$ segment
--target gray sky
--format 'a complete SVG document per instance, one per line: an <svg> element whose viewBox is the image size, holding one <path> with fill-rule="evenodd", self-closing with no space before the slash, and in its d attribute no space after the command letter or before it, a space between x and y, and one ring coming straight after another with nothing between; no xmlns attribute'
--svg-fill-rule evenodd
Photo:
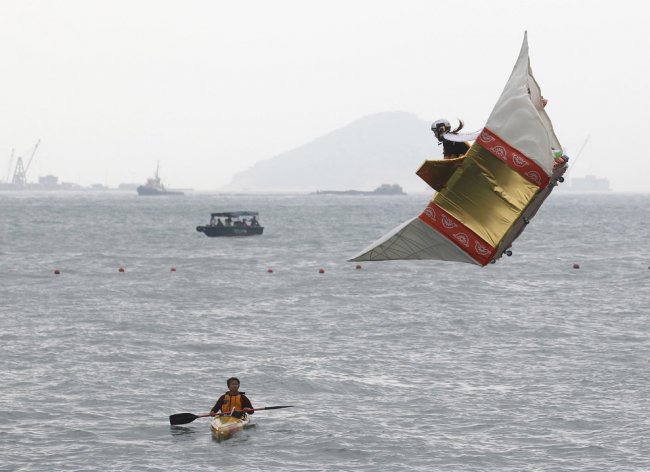
<svg viewBox="0 0 650 472"><path fill-rule="evenodd" d="M143 183L160 160L160 176L168 186L215 190L254 163L299 146L368 114L386 111L410 111L427 120L464 118L468 131L481 128L499 96L515 62L524 33L528 29L532 69L550 105L546 106L559 138L571 157L590 134L591 138L570 174L608 177L617 191L649 191L650 160L645 145L650 115L650 33L648 28L649 8L645 2L618 1L526 0L459 1L415 0L271 1L1 0L0 9L0 181L7 178L11 149L26 155L40 137L42 144L29 172L29 180L52 173L64 181L115 186L122 182ZM431 158L440 153L431 134L432 146Z"/></svg>

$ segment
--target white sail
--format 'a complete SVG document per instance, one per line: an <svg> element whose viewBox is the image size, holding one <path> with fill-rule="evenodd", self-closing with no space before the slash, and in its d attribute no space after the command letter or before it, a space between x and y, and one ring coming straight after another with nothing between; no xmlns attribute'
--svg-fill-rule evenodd
<svg viewBox="0 0 650 472"><path fill-rule="evenodd" d="M350 260L355 261L407 260L418 260L431 259L479 264L475 260L444 236L416 217L405 222L362 251Z"/></svg>
<svg viewBox="0 0 650 472"><path fill-rule="evenodd" d="M556 137L550 120L544 109L540 88L532 73L528 51L527 33L525 33L519 56L508 81L501 95L487 121L486 127L511 146L538 164L549 176L553 172L554 159L552 148L561 149L561 145Z"/></svg>

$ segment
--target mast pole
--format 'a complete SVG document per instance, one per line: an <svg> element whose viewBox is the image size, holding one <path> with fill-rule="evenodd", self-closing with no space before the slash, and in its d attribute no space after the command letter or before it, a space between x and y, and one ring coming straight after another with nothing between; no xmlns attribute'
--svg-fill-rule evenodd
<svg viewBox="0 0 650 472"><path fill-rule="evenodd" d="M587 135L587 136L575 157L570 164L570 167L567 172L567 178L569 178L573 169L574 169L578 159L582 153L584 149L590 138L590 135Z"/></svg>

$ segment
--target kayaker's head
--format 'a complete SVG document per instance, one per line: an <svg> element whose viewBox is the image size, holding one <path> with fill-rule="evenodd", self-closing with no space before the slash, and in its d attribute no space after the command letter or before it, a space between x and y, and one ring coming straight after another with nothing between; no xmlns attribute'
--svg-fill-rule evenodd
<svg viewBox="0 0 650 472"><path fill-rule="evenodd" d="M235 377L232 377L227 380L227 385L231 393L237 393L239 388L240 384L240 383L239 379Z"/></svg>
<svg viewBox="0 0 650 472"><path fill-rule="evenodd" d="M440 142L444 133L451 131L451 127L449 121L445 119L439 119L432 124L431 128L434 134Z"/></svg>

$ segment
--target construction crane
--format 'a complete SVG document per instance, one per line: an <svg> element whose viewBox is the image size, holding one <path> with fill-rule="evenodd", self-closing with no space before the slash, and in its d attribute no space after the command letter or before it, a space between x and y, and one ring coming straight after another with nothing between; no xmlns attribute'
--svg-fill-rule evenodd
<svg viewBox="0 0 650 472"><path fill-rule="evenodd" d="M26 166L23 165L23 161L22 156L18 158L12 181L11 183L17 186L25 186L27 182L27 178L26 175L29 168L40 143L40 138L34 147L28 162Z"/></svg>

